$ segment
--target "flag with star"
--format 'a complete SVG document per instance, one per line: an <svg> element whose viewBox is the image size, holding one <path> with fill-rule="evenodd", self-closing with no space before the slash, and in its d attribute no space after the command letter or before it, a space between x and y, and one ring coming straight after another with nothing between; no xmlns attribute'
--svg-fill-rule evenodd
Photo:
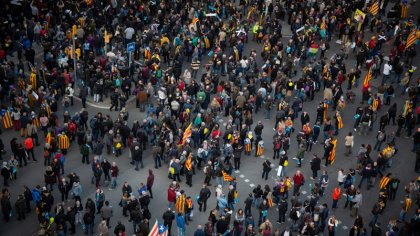
<svg viewBox="0 0 420 236"><path fill-rule="evenodd" d="M155 224L154 225L150 231L149 235L147 236L168 236L168 231L166 227L162 224L161 224L156 220Z"/></svg>

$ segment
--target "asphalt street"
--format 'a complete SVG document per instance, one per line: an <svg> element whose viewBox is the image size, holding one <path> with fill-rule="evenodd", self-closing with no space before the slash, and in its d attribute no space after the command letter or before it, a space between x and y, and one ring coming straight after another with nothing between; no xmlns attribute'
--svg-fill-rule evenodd
<svg viewBox="0 0 420 236"><path fill-rule="evenodd" d="M126 217L122 217L122 209L117 205L122 195L121 186L125 180L136 190L141 182L146 182L149 168L153 169L155 176L155 183L153 187L154 197L149 206L152 214L151 227L157 217L160 221L167 206L167 189L172 180L167 179L168 167L164 165L158 169L153 168L154 164L151 155L151 147L144 152L144 160L145 168L135 172L133 165L129 165L128 150L124 150L120 158L104 155L109 162L116 161L120 170L117 189L112 191L104 188L106 198L114 208L114 215L111 219L111 225L115 226L118 220L126 225L127 235L133 234L131 224ZM267 182L261 178L262 164L265 158L270 159L275 166L279 163L272 160L272 142L274 122L274 111L270 120L265 120L262 111L254 116L254 127L258 120L262 120L264 125L263 136L265 143L264 155L259 158L251 156L243 156L240 171L235 171L233 176L237 178L237 187L239 194L239 203L235 205L236 209L245 207L243 203L246 197L257 184L273 186L277 171L273 168ZM390 170L400 178L401 184L395 201L389 201L385 210L379 218L384 230L386 225L390 219L396 219L401 208L400 202L403 198L403 186L419 175L414 172L415 154L410 152L412 141L403 135L395 141L399 151ZM344 137L349 131L353 131L354 112L360 102L361 92L360 87L353 89L357 97L353 104L349 103L345 109L343 119L344 127L338 135L338 144L335 164L326 168L331 179L326 194L320 199L319 204L326 203L331 207L332 201L332 190L337 184L337 172L341 167L345 170L355 167L357 161L355 156L344 156ZM88 197L94 199L95 187L90 181L92 175L91 166L82 164L77 144L73 143L66 157L65 174L75 172L80 176L83 189L82 198L84 203ZM10 182L11 201L13 206L18 194L23 193L23 186L27 186L32 189L38 184L43 185L43 176L45 169L41 161L36 163L31 161L28 166L18 170L18 179ZM27 215L26 221L17 221L16 216L8 223L0 222L0 235L36 235L38 228L38 222L33 212ZM301 198L305 199L308 195L311 172L309 162L313 154L323 155L323 146L318 144L313 146L312 152L306 152L301 169L290 158L290 164L286 169L289 176L293 175L297 169L302 170L306 179L306 183L302 190ZM373 204L377 201L379 190L377 186L368 191L364 185L362 189L363 201L359 214L365 219L365 225L370 221ZM329 212L336 215L340 222L336 235L346 235L354 222L348 209L343 209L345 200L343 197L338 204L338 209ZM204 179L202 171L197 171L193 179L193 187L186 186L184 177L180 188L185 190L186 195L194 198L198 195ZM193 220L187 228L186 235L193 235L197 225L206 223L210 210L204 213L199 211L196 203ZM355 133L353 153L357 153L360 144L375 144L376 133L379 125L375 122L373 130L369 135L363 137ZM316 94L314 101L304 103L303 110L309 112L312 122L316 116L316 108L318 103L324 97L322 91ZM101 104L88 105L89 117L99 112L110 114L114 120L118 114L102 108L107 106L108 100ZM135 109L135 102L130 102L127 106L129 113L129 125L134 120L142 121L146 114ZM8 129L1 135L7 150L6 159L11 152L9 142L13 136L22 141L19 134ZM275 206L268 211L268 217L273 224L275 228L283 229L290 226L290 222L279 225L275 223L278 214ZM292 135L289 158L293 157L297 150L296 132ZM216 198L214 197L215 181L211 180L214 186L210 187L212 195L208 203L208 210L216 207ZM328 58L341 49L334 39L331 43L331 48L327 53ZM246 47L245 56L253 48L260 50L262 46L250 40ZM345 61L348 71L355 63L354 54L350 53L349 59ZM73 114L81 109L81 102L76 100L74 106L69 108L69 112ZM392 102L398 102L398 114L402 112L403 97L397 96ZM284 37L282 42L287 42L290 31L288 26L284 24L283 31ZM42 145L35 148L37 159L42 160ZM60 196L56 186L53 193L56 203L60 202ZM218 116L218 122L224 126L227 121L227 117ZM252 213L258 224L258 211L254 207ZM379 117L387 111L388 106L383 106L378 115ZM391 125L386 128L387 132L396 131L397 127ZM76 234L82 236L82 227L78 224ZM381 77L371 81L372 86L377 86ZM63 107L59 107L59 118L64 113ZM73 201L67 201L65 206L73 205ZM385 54L389 53L389 46L385 46ZM417 57L413 65L420 65ZM301 67L299 73L293 78L298 78L301 73ZM376 159L376 150L371 156ZM413 212L409 212L407 216L411 217ZM356 184L361 179L357 176ZM185 62L183 69L189 65ZM98 216L94 222L99 223ZM419 74L417 69L414 78ZM224 187L225 193L227 193L227 186ZM328 115L333 115L330 109ZM259 60L258 65L263 65Z"/></svg>

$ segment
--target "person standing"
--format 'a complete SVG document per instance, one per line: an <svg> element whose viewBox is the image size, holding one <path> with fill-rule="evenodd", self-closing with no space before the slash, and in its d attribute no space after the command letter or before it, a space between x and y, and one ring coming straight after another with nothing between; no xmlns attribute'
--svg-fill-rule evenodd
<svg viewBox="0 0 420 236"><path fill-rule="evenodd" d="M60 184L59 182L58 188L61 194L61 201L63 202L68 200L68 193L70 192L71 188L68 182L65 178L62 178Z"/></svg>
<svg viewBox="0 0 420 236"><path fill-rule="evenodd" d="M321 165L321 159L315 154L314 153L313 158L310 163L311 165L311 169L313 174L312 175L311 179L313 180L317 179L318 175L318 172L321 168L320 169Z"/></svg>
<svg viewBox="0 0 420 236"><path fill-rule="evenodd" d="M278 203L278 207L279 217L277 223L281 223L280 224L285 222L286 218L286 213L288 208L288 204L286 200L283 197L280 201L279 205Z"/></svg>
<svg viewBox="0 0 420 236"><path fill-rule="evenodd" d="M329 177L326 170L323 170L322 176L320 177L319 186L321 187L320 191L320 195L322 198L323 194L324 196L325 190L328 186L329 181Z"/></svg>
<svg viewBox="0 0 420 236"><path fill-rule="evenodd" d="M119 169L116 163L117 162L112 162L111 171L110 169L111 173L111 184L109 190L112 190L116 188L117 182L117 178L119 174Z"/></svg>
<svg viewBox="0 0 420 236"><path fill-rule="evenodd" d="M328 221L328 228L329 236L335 236L336 229L338 225L338 221L334 215L330 217Z"/></svg>
<svg viewBox="0 0 420 236"><path fill-rule="evenodd" d="M95 217L90 208L86 208L85 211L83 218L83 222L85 226L84 234L85 233L86 235L90 235L89 234L93 235L94 231L93 233L94 223L94 219Z"/></svg>
<svg viewBox="0 0 420 236"><path fill-rule="evenodd" d="M79 97L81 100L83 109L84 108L86 108L86 101L88 94L88 87L87 89L86 85L82 85L84 86L80 89L79 93Z"/></svg>
<svg viewBox="0 0 420 236"><path fill-rule="evenodd" d="M345 155L347 156L351 154L352 154L352 148L354 144L354 135L353 137L352 132L349 132L347 136L345 138L345 149L346 147Z"/></svg>
<svg viewBox="0 0 420 236"><path fill-rule="evenodd" d="M178 230L178 236L183 236L187 234L185 234L186 232L186 226L184 218L182 214L180 213L178 213L176 217L176 221Z"/></svg>
<svg viewBox="0 0 420 236"><path fill-rule="evenodd" d="M70 141L69 137L64 133L66 132L62 132L61 135L58 136L58 141L59 147L61 150L63 155L66 155L67 153L68 148L69 150L70 145Z"/></svg>
<svg viewBox="0 0 420 236"><path fill-rule="evenodd" d="M271 162L270 161L266 159L263 163L263 167L262 178L266 180L268 179L268 175L272 168L271 166Z"/></svg>
<svg viewBox="0 0 420 236"><path fill-rule="evenodd" d="M74 104L74 99L73 101L74 93L74 88L73 90L72 85L73 84L69 83L65 91L66 95L70 100L70 105L73 106Z"/></svg>
<svg viewBox="0 0 420 236"><path fill-rule="evenodd" d="M147 180L147 191L149 192L150 196L150 198L153 198L153 194L152 189L154 182L154 178L155 178L152 170L150 168L149 170L149 174Z"/></svg>
<svg viewBox="0 0 420 236"><path fill-rule="evenodd" d="M25 200L23 195L19 195L18 198L15 203L15 209L18 216L18 221L25 220Z"/></svg>
<svg viewBox="0 0 420 236"><path fill-rule="evenodd" d="M304 177L300 170L297 170L294 176L293 175L294 189L293 195L295 196L299 196L300 195L299 190L300 192L300 188L304 183Z"/></svg>
<svg viewBox="0 0 420 236"><path fill-rule="evenodd" d="M70 234L73 235L74 235L76 230L75 219L75 211L73 207L67 207L66 220L69 222L70 226Z"/></svg>
<svg viewBox="0 0 420 236"><path fill-rule="evenodd" d="M341 188L338 186L334 188L332 195L333 202L332 207L333 209L337 208L338 200L340 199L341 195Z"/></svg>
<svg viewBox="0 0 420 236"><path fill-rule="evenodd" d="M174 219L175 219L175 215L171 208L168 208L167 211L165 211L162 217L164 222L164 226L168 229L168 235L171 235L172 224Z"/></svg>
<svg viewBox="0 0 420 236"><path fill-rule="evenodd" d="M202 209L206 213L207 201L210 197L211 196L211 192L208 188L206 184L204 184L201 190L200 190L198 202L199 206L199 210L201 213Z"/></svg>
<svg viewBox="0 0 420 236"><path fill-rule="evenodd" d="M109 229L111 227L110 224L110 219L113 215L113 209L111 205L110 207L109 201L105 201L105 205L100 209L100 213L102 218L106 223L106 225Z"/></svg>

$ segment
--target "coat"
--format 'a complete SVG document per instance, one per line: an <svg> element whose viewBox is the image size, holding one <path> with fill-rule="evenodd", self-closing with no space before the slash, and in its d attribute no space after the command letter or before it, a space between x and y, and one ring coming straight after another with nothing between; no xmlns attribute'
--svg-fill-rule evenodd
<svg viewBox="0 0 420 236"><path fill-rule="evenodd" d="M113 210L112 206L103 206L101 209L101 217L105 219L110 218L113 216Z"/></svg>
<svg viewBox="0 0 420 236"><path fill-rule="evenodd" d="M311 170L314 171L319 171L321 168L320 169L321 165L321 159L318 157L314 158L313 158L311 162Z"/></svg>

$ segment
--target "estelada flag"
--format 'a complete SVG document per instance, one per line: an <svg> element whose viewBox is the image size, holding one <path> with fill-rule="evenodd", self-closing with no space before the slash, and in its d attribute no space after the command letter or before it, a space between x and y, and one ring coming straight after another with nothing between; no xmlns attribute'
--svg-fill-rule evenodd
<svg viewBox="0 0 420 236"><path fill-rule="evenodd" d="M2 124L4 129L8 129L12 127L13 125L10 114L11 113L7 110L3 110L2 113ZM3 113L4 111L4 115Z"/></svg>
<svg viewBox="0 0 420 236"><path fill-rule="evenodd" d="M192 121L189 126L185 129L181 143L181 145L184 145L186 141L186 140L190 138L192 134L191 128L192 124Z"/></svg>
<svg viewBox="0 0 420 236"><path fill-rule="evenodd" d="M416 34L416 30L413 30L409 35L407 39L406 46L406 48L408 48L413 45L416 41L417 39Z"/></svg>

